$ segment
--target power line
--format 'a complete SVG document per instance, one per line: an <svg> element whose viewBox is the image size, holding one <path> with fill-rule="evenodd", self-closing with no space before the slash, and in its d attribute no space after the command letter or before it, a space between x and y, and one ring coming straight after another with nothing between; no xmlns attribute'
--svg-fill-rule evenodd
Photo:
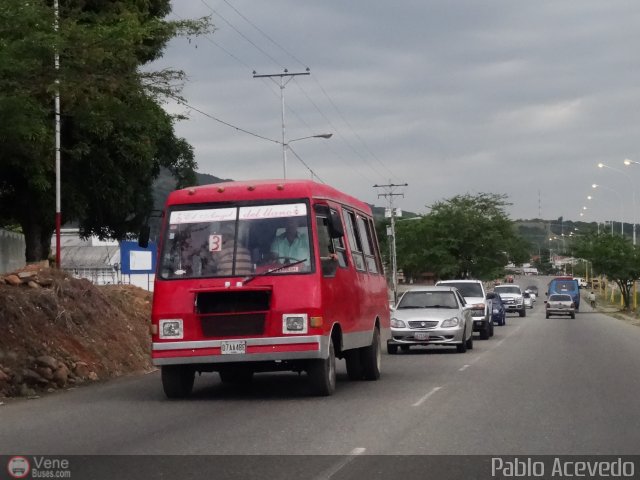
<svg viewBox="0 0 640 480"><path fill-rule="evenodd" d="M336 133L348 146L374 173L379 176L384 176L368 162L340 132L338 128L332 123L316 103L312 100L308 94L297 81L296 83L307 99L327 122ZM345 123L371 156L386 170L395 177L394 172L389 169L368 147L364 141L358 134L316 78L314 79L324 94ZM260 28L227 0L222 0L244 20L272 43L295 61L306 67L308 70L309 67ZM205 2L205 0L200 0L204 5L221 18L239 34L249 42L262 53L276 63L278 63L274 58L248 39L244 34L227 19ZM237 59L241 63L247 67L247 64ZM236 57L222 49L235 59ZM294 113L299 120L300 116ZM287 106L287 110L293 110Z"/></svg>
<svg viewBox="0 0 640 480"><path fill-rule="evenodd" d="M258 138L269 141L274 143L281 144L282 142L263 136L234 125L205 112L202 110L189 104L182 99L176 96L172 95L168 95L169 97L174 99L177 103L185 106L215 121L239 131Z"/></svg>
<svg viewBox="0 0 640 480"><path fill-rule="evenodd" d="M298 160L308 169L311 174L313 179L314 175L321 183L326 183L318 176L310 166L305 163L303 159L290 147L289 148L289 149Z"/></svg>
<svg viewBox="0 0 640 480"><path fill-rule="evenodd" d="M313 79L321 90L329 102L333 107L344 122L350 129L354 135L361 143L364 147L367 152L384 168L395 178L397 179L395 173L384 164L371 150L366 143L361 137L355 130L339 108L328 94L317 78L313 75Z"/></svg>
<svg viewBox="0 0 640 480"><path fill-rule="evenodd" d="M200 1L212 12L220 18L230 27L243 38L253 46L264 55L276 64L284 68L285 67L272 56L260 47L249 38L245 35L223 16L209 5L205 0Z"/></svg>
<svg viewBox="0 0 640 480"><path fill-rule="evenodd" d="M272 43L279 48L286 54L295 61L304 67L309 68L305 63L300 60L294 55L277 42L270 36L256 25L227 0L222 0L231 8L242 18Z"/></svg>
<svg viewBox="0 0 640 480"><path fill-rule="evenodd" d="M357 156L377 175L381 177L385 176L379 171L359 152L355 148L340 132L340 131L331 121L311 98L307 92L302 88L298 82L294 82L300 89L307 99L314 107L318 112L327 122L337 134L354 153Z"/></svg>

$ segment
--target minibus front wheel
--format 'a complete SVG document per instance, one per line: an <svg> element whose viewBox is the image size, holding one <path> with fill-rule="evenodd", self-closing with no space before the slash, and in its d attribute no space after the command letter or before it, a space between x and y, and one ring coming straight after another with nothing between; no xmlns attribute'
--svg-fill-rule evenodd
<svg viewBox="0 0 640 480"><path fill-rule="evenodd" d="M329 348L329 356L325 359L312 360L307 370L311 387L313 394L320 396L329 396L333 394L335 390L336 385L335 352L333 343L333 339L330 339Z"/></svg>
<svg viewBox="0 0 640 480"><path fill-rule="evenodd" d="M165 365L161 367L161 376L164 393L169 399L176 399L188 397L191 394L194 382L195 375L195 371L190 365Z"/></svg>

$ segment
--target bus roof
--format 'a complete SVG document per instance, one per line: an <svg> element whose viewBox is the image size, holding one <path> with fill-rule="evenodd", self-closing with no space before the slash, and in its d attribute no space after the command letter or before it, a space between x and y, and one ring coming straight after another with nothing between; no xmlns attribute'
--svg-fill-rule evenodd
<svg viewBox="0 0 640 480"><path fill-rule="evenodd" d="M284 200L296 198L308 198L332 200L338 203L350 205L370 215L372 209L365 203L328 185L318 183L308 180L248 180L240 181L226 182L186 188L172 192L167 199L166 206L186 204L190 204L260 200Z"/></svg>

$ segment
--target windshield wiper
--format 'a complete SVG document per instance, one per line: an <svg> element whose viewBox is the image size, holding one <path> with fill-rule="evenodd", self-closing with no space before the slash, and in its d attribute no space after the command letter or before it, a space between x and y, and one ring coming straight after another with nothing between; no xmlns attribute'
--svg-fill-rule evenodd
<svg viewBox="0 0 640 480"><path fill-rule="evenodd" d="M284 264L278 267L273 268L261 273L247 276L242 281L243 285L245 285L253 280L258 277L267 275L289 267L291 267L307 261L307 259L303 259L288 264Z"/></svg>

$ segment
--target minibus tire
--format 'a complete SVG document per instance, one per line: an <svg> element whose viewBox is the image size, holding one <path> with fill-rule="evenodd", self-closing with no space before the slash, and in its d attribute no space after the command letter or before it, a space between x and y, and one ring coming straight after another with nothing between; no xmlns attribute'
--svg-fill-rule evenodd
<svg viewBox="0 0 640 480"><path fill-rule="evenodd" d="M185 365L165 365L161 367L161 377L164 393L168 398L173 399L186 398L191 394L194 382L195 372L192 367Z"/></svg>
<svg viewBox="0 0 640 480"><path fill-rule="evenodd" d="M331 339L329 346L329 356L325 359L321 359L311 360L309 367L307 371L312 393L317 396L329 396L333 394L335 390L336 384L335 353L333 343L333 339Z"/></svg>
<svg viewBox="0 0 640 480"><path fill-rule="evenodd" d="M357 348L344 352L347 374L349 379L355 381L363 379L363 370L360 356L360 352Z"/></svg>
<svg viewBox="0 0 640 480"><path fill-rule="evenodd" d="M380 342L380 334L378 328L374 328L372 343L370 346L361 348L360 350L361 356L361 361L363 369L363 375L365 380L378 380L380 376L381 355Z"/></svg>

